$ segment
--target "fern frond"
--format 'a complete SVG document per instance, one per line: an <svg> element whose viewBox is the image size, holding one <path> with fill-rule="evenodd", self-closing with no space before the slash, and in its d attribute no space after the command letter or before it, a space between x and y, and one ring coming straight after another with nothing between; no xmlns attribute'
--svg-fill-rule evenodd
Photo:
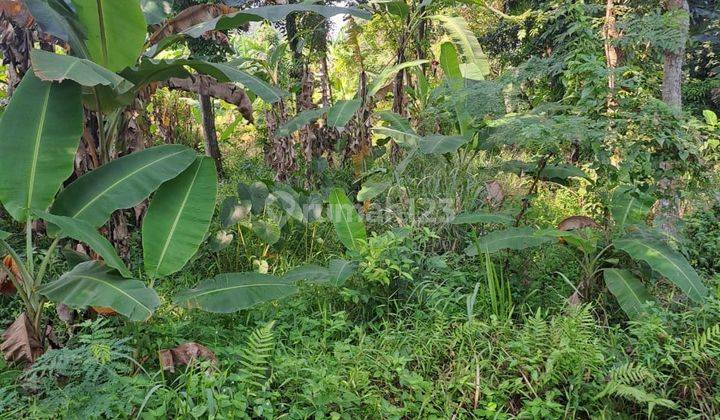
<svg viewBox="0 0 720 420"><path fill-rule="evenodd" d="M241 357L240 364L245 368L246 380L251 389L262 389L272 380L271 358L274 352L275 346L275 335L273 329L275 322L273 321L254 330L249 337L244 351Z"/></svg>
<svg viewBox="0 0 720 420"><path fill-rule="evenodd" d="M710 357L720 353L720 324L716 324L716 325L709 327L690 342L690 348L696 356L703 357Z"/></svg>

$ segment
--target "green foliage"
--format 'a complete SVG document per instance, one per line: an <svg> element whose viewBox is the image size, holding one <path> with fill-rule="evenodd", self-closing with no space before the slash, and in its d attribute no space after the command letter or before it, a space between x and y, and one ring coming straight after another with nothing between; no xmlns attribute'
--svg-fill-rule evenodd
<svg viewBox="0 0 720 420"><path fill-rule="evenodd" d="M22 375L23 385L26 391L36 396L39 401L30 408L33 418L50 418L54 416L85 418L104 418L120 416L129 412L140 399L142 391L136 387L142 383L128 376L133 370L132 350L126 338L121 339L115 338L118 331L108 326L108 321L87 321L79 325L81 331L61 349L50 351L41 357Z"/></svg>
<svg viewBox="0 0 720 420"><path fill-rule="evenodd" d="M712 275L714 273L720 273L720 200L714 200L707 209L700 209L692 214L686 219L684 231L686 238L684 242L684 247L690 260L694 266Z"/></svg>

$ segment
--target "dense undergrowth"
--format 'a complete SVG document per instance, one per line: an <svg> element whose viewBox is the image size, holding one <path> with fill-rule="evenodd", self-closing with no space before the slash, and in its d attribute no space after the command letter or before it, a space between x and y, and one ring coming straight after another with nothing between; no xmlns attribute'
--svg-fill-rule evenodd
<svg viewBox="0 0 720 420"><path fill-rule="evenodd" d="M488 291L486 257L464 257L452 249L465 246L447 241L449 225L411 229L370 225L378 251L363 256L362 271L343 288L306 284L300 295L234 315L216 315L164 306L145 324L128 324L115 317L85 321L70 331L56 323L57 332L67 343L65 348L47 353L27 372L4 366L0 391L0 408L6 415L39 418L137 417L261 418L359 418L574 417L617 418L626 414L663 417L717 416L719 404L717 359L720 355L720 278L706 277L715 295L702 308L689 306L683 297L668 294L668 284L654 284L652 294L665 296L642 321L628 322L607 290L579 308L566 303L574 288L563 279L576 278L582 270L562 243L513 254L503 268L503 256L495 256L495 265L511 288L510 306L498 308ZM319 226L310 254L311 232L295 228L267 257L271 271L279 274L305 262L323 262L343 250L326 223ZM253 259L230 249L216 254L206 246L182 274L159 285L160 295L228 269L251 269ZM160 370L156 351L189 341L201 343L218 355L217 365L202 360L171 373ZM578 211L576 201L553 188L541 192L532 211L548 225ZM687 228L697 233L710 216L700 211ZM9 320L16 309L4 297L2 319ZM688 242L689 253L703 252Z"/></svg>
<svg viewBox="0 0 720 420"><path fill-rule="evenodd" d="M217 1L178 1L155 24L190 7L210 12L209 31L185 31L167 39L168 44L149 41L165 30L148 24L152 14L133 2L135 46L118 43L120 66L81 56L84 37L54 44L55 51L26 50L26 72L12 98L1 97L0 163L41 162L25 193L22 167L0 179L0 327L34 318L3 342L29 344L0 362L0 418L208 419L720 418L720 127L718 120L718 22L715 2L690 2L691 16L648 1L371 2L350 9L322 9L323 5L292 3L215 19L221 13L237 13ZM665 62L680 44L688 46L677 87L686 102L680 108L661 100ZM126 176L121 170L156 152L161 158L184 156L185 161L164 167L163 180L139 169ZM83 177L112 172L124 190L111 195ZM243 99L232 104L204 97L205 87L232 87ZM176 361L166 350L193 343L204 346L198 356ZM75 119L57 139L31 123L50 114L54 128ZM100 271L100 282L126 286L105 289L81 282L88 266ZM70 32L84 18L87 26L96 22L70 8L60 17ZM341 32L330 37L328 21L307 11L347 17ZM33 139L47 147L67 142L50 157L26 146ZM220 152L200 140L211 121ZM210 84L196 91L177 88L178 78ZM42 110L33 88L62 105ZM100 157L83 147L73 154L83 132L83 142L96 141ZM254 287L250 292L223 295L224 288ZM690 19L691 40L683 39L682 19ZM108 101L98 112L87 98ZM611 63L608 50L618 48L619 62ZM33 189L48 189L33 203ZM55 171L56 155L68 172ZM219 298L203 301L198 295L215 293Z"/></svg>

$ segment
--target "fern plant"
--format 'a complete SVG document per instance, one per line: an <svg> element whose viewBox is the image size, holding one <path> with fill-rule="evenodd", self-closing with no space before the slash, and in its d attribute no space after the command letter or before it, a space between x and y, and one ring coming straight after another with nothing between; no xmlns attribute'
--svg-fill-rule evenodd
<svg viewBox="0 0 720 420"><path fill-rule="evenodd" d="M647 409L648 417L651 417L655 406L659 406L674 409L678 404L668 399L662 398L650 392L646 391L645 387L655 385L657 381L654 374L646 366L629 362L610 370L609 379L605 387L595 398L597 400L607 396L618 397L633 401L640 404L647 404Z"/></svg>
<svg viewBox="0 0 720 420"><path fill-rule="evenodd" d="M243 372L247 393L252 396L257 392L267 389L273 378L272 365L272 357L274 353L275 345L275 334L273 330L276 321L272 321L264 325L255 329L249 336L244 350L240 358L240 364L244 367Z"/></svg>

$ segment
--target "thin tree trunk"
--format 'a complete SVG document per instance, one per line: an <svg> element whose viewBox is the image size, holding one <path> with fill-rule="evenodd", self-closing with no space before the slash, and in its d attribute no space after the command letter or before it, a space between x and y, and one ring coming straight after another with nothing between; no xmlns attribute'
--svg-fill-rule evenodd
<svg viewBox="0 0 720 420"><path fill-rule="evenodd" d="M689 25L689 8L687 0L666 0L666 7L669 12L678 11L684 11L686 15L682 17L681 24L681 35L678 47L674 50L666 50L664 54L665 56L663 72L662 95L663 101L670 107L679 112L682 107L681 85L682 81L682 68L684 63L685 47L687 40Z"/></svg>
<svg viewBox="0 0 720 420"><path fill-rule="evenodd" d="M222 160L219 147L215 125L215 119L212 100L211 96L204 94L199 94L202 114L205 148L206 155L214 159L216 168L219 176L223 178L224 174Z"/></svg>
<svg viewBox="0 0 720 420"><path fill-rule="evenodd" d="M616 27L616 22L614 4L614 0L607 0L606 7L605 23L603 29L605 53L606 57L607 67L609 71L608 76L608 84L609 92L607 100L607 106L609 111L615 107L616 103L615 95L616 85L616 80L615 71L618 65L618 52L614 42L618 37L618 33Z"/></svg>
<svg viewBox="0 0 720 420"><path fill-rule="evenodd" d="M405 85L405 70L403 69L398 72L395 77L393 87L393 100L392 111L402 116L406 116L404 87ZM405 31L400 38L398 49L396 53L396 64L402 64L405 60L405 49L408 35ZM393 140L391 140L391 152L390 156L392 162L396 163L400 161L400 157L401 151L399 145ZM405 24L409 24L409 19Z"/></svg>

